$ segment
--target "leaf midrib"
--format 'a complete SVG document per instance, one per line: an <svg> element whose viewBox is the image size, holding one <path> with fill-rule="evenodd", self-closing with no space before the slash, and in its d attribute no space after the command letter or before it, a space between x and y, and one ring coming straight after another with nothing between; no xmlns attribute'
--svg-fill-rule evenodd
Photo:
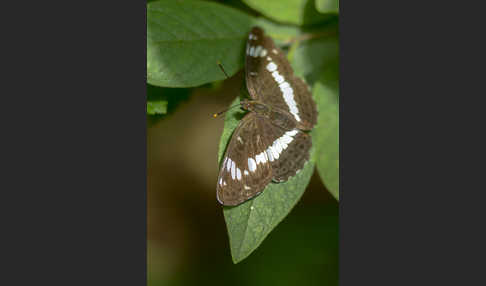
<svg viewBox="0 0 486 286"><path fill-rule="evenodd" d="M243 246L244 243L242 242L246 241L248 228L249 223L248 223L253 210L252 209L253 203L254 205L254 200L253 200L250 202L249 213L245 222L245 226L243 238L241 241L240 245L238 247L238 255L240 259L237 261L241 261L241 250ZM235 262L237 262L236 260Z"/></svg>

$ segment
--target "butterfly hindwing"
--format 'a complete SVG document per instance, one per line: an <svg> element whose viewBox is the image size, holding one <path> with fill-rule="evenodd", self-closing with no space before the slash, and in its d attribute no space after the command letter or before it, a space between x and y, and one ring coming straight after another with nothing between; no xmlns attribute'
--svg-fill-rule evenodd
<svg viewBox="0 0 486 286"><path fill-rule="evenodd" d="M304 166L307 161L309 161L310 155L310 150L312 146L311 136L297 129L290 130L292 131L287 131L274 142L273 145L280 144L284 150L280 155L278 160L275 160L271 162L273 173L273 181L278 182L282 182L286 181L291 177L296 175Z"/></svg>
<svg viewBox="0 0 486 286"><path fill-rule="evenodd" d="M232 136L220 168L217 185L217 199L224 205L237 205L261 193L265 187L272 179L272 169L265 150L267 145L269 144L261 133L265 124L264 120L255 114L250 112L242 120Z"/></svg>
<svg viewBox="0 0 486 286"><path fill-rule="evenodd" d="M251 97L275 108L287 111L293 116L303 130L310 130L317 123L317 108L307 84L300 78L294 75L293 70L284 53L276 46L271 38L265 36L261 28L254 27L249 34L246 52L246 84Z"/></svg>

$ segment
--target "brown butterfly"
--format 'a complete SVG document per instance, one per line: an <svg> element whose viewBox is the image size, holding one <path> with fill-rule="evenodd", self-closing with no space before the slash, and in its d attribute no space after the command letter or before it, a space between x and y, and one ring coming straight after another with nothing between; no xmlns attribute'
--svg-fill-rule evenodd
<svg viewBox="0 0 486 286"><path fill-rule="evenodd" d="M286 181L300 170L309 159L309 151L312 144L310 135L304 132L311 130L316 123L318 112L308 86L303 80L295 76L286 56L259 27L253 27L249 34L246 49L246 84L251 100L244 100L240 103L242 108L249 111L240 122L233 134L224 156L217 182L217 199L221 204L231 206L240 204L260 194L271 181L280 182Z"/></svg>

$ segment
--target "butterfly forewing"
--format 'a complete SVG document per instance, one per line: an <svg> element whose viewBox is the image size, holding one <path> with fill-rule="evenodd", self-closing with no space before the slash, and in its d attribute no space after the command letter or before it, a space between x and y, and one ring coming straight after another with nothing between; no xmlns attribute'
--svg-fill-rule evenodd
<svg viewBox="0 0 486 286"><path fill-rule="evenodd" d="M275 46L272 39L264 35L262 28L254 27L249 34L246 52L246 80L248 91L253 99L258 100L275 108L278 108L289 112L299 124L302 130L310 130L317 123L317 109L307 84L301 79L295 76L293 70L288 61L285 55L279 48Z"/></svg>
<svg viewBox="0 0 486 286"><path fill-rule="evenodd" d="M265 150L269 144L261 132L265 127L265 121L253 113L248 113L242 120L233 134L222 162L217 184L217 199L224 205L237 205L261 193L265 187L272 179L272 169Z"/></svg>

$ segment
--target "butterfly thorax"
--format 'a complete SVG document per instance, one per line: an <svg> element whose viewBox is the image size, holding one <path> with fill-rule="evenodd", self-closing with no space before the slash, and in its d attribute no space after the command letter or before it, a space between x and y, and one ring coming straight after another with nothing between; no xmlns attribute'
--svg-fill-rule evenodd
<svg viewBox="0 0 486 286"><path fill-rule="evenodd" d="M269 117L271 111L271 107L265 104L258 101L243 100L240 104L243 109L250 111L252 111L261 116L268 117Z"/></svg>
<svg viewBox="0 0 486 286"><path fill-rule="evenodd" d="M255 112L258 116L267 118L275 125L287 130L291 130L297 127L297 123L293 117L289 112L276 108L272 108L271 106L258 101L243 100L241 103L241 107L246 110L253 112Z"/></svg>

